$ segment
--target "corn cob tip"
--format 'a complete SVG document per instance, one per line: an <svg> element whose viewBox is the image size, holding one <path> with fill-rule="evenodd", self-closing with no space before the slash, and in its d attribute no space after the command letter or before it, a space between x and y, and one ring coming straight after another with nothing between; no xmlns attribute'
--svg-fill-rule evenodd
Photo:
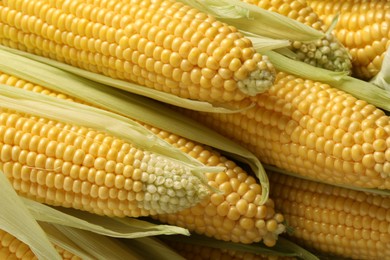
<svg viewBox="0 0 390 260"><path fill-rule="evenodd" d="M249 74L250 75L246 78L237 82L237 85L240 91L245 94L250 96L254 96L262 93L266 91L273 85L275 78L276 73L274 68L272 64L269 60L267 56L262 56L262 60L257 64L257 68Z"/></svg>
<svg viewBox="0 0 390 260"><path fill-rule="evenodd" d="M351 58L348 52L344 47L337 39L332 33L328 33L325 37L314 42L307 43L303 43L299 41L293 41L292 47L297 54L297 59L304 62L312 65L318 67L333 71L337 71L346 72L350 73L352 68Z"/></svg>
<svg viewBox="0 0 390 260"><path fill-rule="evenodd" d="M142 175L141 180L144 184L143 189L144 194L143 199L138 201L138 207L149 211L153 214L175 213L176 212L195 205L204 199L210 192L209 188L202 178L196 175L188 168L165 159L161 156L152 154L150 158L146 158L148 166L146 171Z"/></svg>

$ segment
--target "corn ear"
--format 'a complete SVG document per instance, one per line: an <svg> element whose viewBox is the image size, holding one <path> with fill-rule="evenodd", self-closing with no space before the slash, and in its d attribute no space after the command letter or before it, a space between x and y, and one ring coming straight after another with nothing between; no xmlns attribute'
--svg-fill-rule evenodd
<svg viewBox="0 0 390 260"><path fill-rule="evenodd" d="M44 86L54 91L62 92L85 101L91 104L157 127L206 145L216 148L225 152L232 158L249 165L257 177L260 181L262 188L262 204L268 199L269 188L267 175L259 159L246 149L229 139L211 130L207 127L169 108L158 102L135 95L131 93L118 90L59 69L35 60L37 56L28 54L10 49L5 49L0 46L0 56L5 58L0 60L0 70L40 85ZM32 69L30 70L18 70L17 67L27 65ZM7 64L13 64L9 67Z"/></svg>

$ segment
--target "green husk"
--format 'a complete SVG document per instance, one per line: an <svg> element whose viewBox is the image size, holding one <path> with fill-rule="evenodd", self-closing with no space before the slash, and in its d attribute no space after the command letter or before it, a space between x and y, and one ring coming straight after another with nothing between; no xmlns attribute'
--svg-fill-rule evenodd
<svg viewBox="0 0 390 260"><path fill-rule="evenodd" d="M76 228L93 232L99 234L112 237L123 238L136 238L148 236L180 234L185 235L189 235L189 230L180 227L167 225L159 225L133 218L117 218L113 217L109 218L70 208L52 207L27 199L23 199L26 206L36 220Z"/></svg>
<svg viewBox="0 0 390 260"><path fill-rule="evenodd" d="M315 67L299 61L295 61L273 51L264 52L270 59L277 70L282 71L302 77L302 78L322 82L344 91L354 96L359 99L364 100L386 111L390 111L390 93L387 91L371 83L348 76L343 72L335 72ZM384 79L389 80L388 75ZM389 74L388 70L386 74Z"/></svg>
<svg viewBox="0 0 390 260"><path fill-rule="evenodd" d="M81 77L37 61L29 59L30 55L25 56L24 52L21 57L13 50L9 52L5 49L0 50L0 62L0 70L19 77L58 92L62 92L96 106L101 107L121 115L132 118L187 138L223 151L232 158L248 164L260 181L263 189L262 198L262 202L266 201L268 197L269 187L269 182L265 172L258 158L246 149L229 139L206 127L198 122L187 117L169 108L164 104L130 93L112 88ZM16 68L28 64L31 70L20 71ZM40 101L43 98L39 96ZM55 102L59 102L57 98ZM67 102L65 106L69 106Z"/></svg>
<svg viewBox="0 0 390 260"><path fill-rule="evenodd" d="M190 244L210 247L214 248L223 249L235 250L255 254L274 256L297 257L304 260L318 260L320 259L308 251L294 243L282 237L279 237L275 246L273 247L268 247L261 243L247 244L237 243L218 240L208 237L194 234L189 237L180 236L180 235L171 236L167 236L161 237L162 240L181 243L186 243Z"/></svg>
<svg viewBox="0 0 390 260"><path fill-rule="evenodd" d="M203 12L211 15L224 22L241 30L253 33L257 35L276 39L291 40L295 40L304 42L309 41L313 41L324 37L323 33L295 20L289 18L280 14L263 9L255 5L249 4L239 0L178 0L178 1L195 8Z"/></svg>
<svg viewBox="0 0 390 260"><path fill-rule="evenodd" d="M381 69L378 73L370 82L375 85L385 90L389 93L390 91L390 46L387 50L383 60Z"/></svg>
<svg viewBox="0 0 390 260"><path fill-rule="evenodd" d="M53 246L48 239L44 232L25 206L7 179L2 171L0 171L0 204L1 208L0 221L0 229L5 231L11 234L21 241L30 246L31 249L39 259L62 260Z"/></svg>
<svg viewBox="0 0 390 260"><path fill-rule="evenodd" d="M80 253L85 252L90 255L89 259L99 259L103 260L108 259L122 259L137 260L142 258L130 248L126 247L117 240L113 239L109 237L98 235L94 233L87 231L60 225L53 225L51 230L45 229L49 233L56 244L78 255L80 251ZM77 241L77 245L83 250L78 250L64 240L65 239L60 240L56 235L57 232L61 233L61 235L65 237L70 241Z"/></svg>

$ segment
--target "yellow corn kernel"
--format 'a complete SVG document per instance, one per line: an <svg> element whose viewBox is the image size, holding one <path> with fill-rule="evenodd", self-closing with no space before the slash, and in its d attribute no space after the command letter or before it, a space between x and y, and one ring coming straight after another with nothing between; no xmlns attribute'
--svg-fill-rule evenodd
<svg viewBox="0 0 390 260"><path fill-rule="evenodd" d="M218 101L241 100L248 95L254 95L265 90L273 84L275 72L267 57L255 52L251 42L246 39L234 28L183 4L170 0L162 0L147 4L134 0L129 2L116 0L106 1L26 1L4 1L0 6L0 44L30 52L47 57L114 78L135 82L141 85L177 95L181 97L209 101ZM225 73L221 63L225 56L234 55L238 61L232 68L228 68L231 72L228 78L224 78ZM217 86L212 85L214 81L220 82Z"/></svg>
<svg viewBox="0 0 390 260"><path fill-rule="evenodd" d="M335 0L317 1L319 0L306 0L313 9L323 20L326 25L330 25L334 16L339 14L339 20L334 30L334 34L338 39L349 51L352 57L353 71L353 76L366 80L368 80L375 76L381 69L386 50L390 48L390 32L389 28L390 20L390 3L386 0L371 1L361 0L354 1L350 0L340 2Z"/></svg>
<svg viewBox="0 0 390 260"><path fill-rule="evenodd" d="M353 259L384 259L388 257L390 252L390 235L389 231L390 225L390 198L358 191L350 190L301 179L269 171L270 182L272 186L271 193L275 200L276 208L284 214L286 221L293 231L291 235L297 242L306 247L328 254Z"/></svg>
<svg viewBox="0 0 390 260"><path fill-rule="evenodd" d="M186 211L182 211L168 215L156 215L155 218L168 223L184 227L192 231L225 240L246 243L262 241L269 246L273 246L276 242L278 235L284 231L283 216L275 212L273 203L270 198L263 206L259 204L262 191L261 185L241 168L215 151L184 138L140 122L145 127L164 140L208 166L222 166L226 168L224 172L204 174L209 185L220 190L222 194L212 194L195 206ZM46 156L35 155L14 146L9 153L10 144L0 158L21 157L23 162L32 157L36 162L43 161L41 167L48 167L54 169L62 167L64 178L60 175L54 176L58 179L56 188L61 189L62 180L66 191L76 190L83 194L83 185L92 188L88 181L94 181L109 188L109 194L115 194L120 201L130 198L142 199L148 196L125 192L131 188L138 193L142 190L140 179L144 177L144 173L139 169L135 169L129 164L139 165L134 161L143 155L140 151L130 154L134 148L118 139L86 129L32 117L37 121L51 125L59 126L60 130L56 131L44 126L40 127L29 121L23 122L24 126L19 126L36 134L42 132L48 137L56 139L60 142L65 142L60 146L54 141L44 139L33 145L23 145L28 149L38 152L44 152ZM24 173L25 178L52 185L56 185L52 175L48 178L41 172L36 173L31 171ZM48 90L41 86L37 86L41 94L54 95L58 98L73 100L69 96ZM168 187L160 187L156 185L161 201L164 202L172 192ZM80 197L65 194L65 198L81 200L88 202L93 201L90 196ZM19 78L2 73L0 77L0 84L2 79L13 78L8 83L20 82ZM31 140L32 135L24 135L19 138L21 142ZM67 176L81 180L72 185ZM118 210L118 205L111 203L114 213ZM16 116L12 114L11 122L16 125ZM59 190L53 189L51 194L60 194ZM185 194L179 191L175 193L180 197ZM27 81L22 81L28 87L31 83ZM71 207L81 207L73 203ZM119 204L119 208L123 210L123 204ZM18 182L14 182L17 187L21 186ZM122 145L120 149L111 148ZM104 148L99 144L108 144ZM72 163L63 162L72 159ZM21 83L19 87L24 88ZM0 127L0 137L2 136Z"/></svg>
<svg viewBox="0 0 390 260"><path fill-rule="evenodd" d="M320 67L335 71L351 71L351 61L348 53L338 41L334 34L330 33L322 39L315 41L316 42L305 43L298 41L293 42L291 48L297 55L297 59L314 66ZM242 1L253 4L270 11L275 12L305 24L314 28L314 29L326 32L328 27L317 14L308 4L305 0L282 0L278 1L274 0L242 0Z"/></svg>
<svg viewBox="0 0 390 260"><path fill-rule="evenodd" d="M29 246L22 242L12 235L0 229L0 259L22 259L37 260L37 258L29 247ZM67 260L81 260L81 258L58 246L54 244L54 247L62 258L62 259Z"/></svg>
<svg viewBox="0 0 390 260"><path fill-rule="evenodd" d="M382 111L362 100L358 100L351 95L323 83L304 79L283 73L278 73L275 85L267 92L242 102L236 103L237 107L248 107L253 101L254 107L235 114L205 113L185 110L186 114L207 125L238 142L253 152L261 161L298 174L327 182L370 188L390 189L390 121L388 116Z"/></svg>

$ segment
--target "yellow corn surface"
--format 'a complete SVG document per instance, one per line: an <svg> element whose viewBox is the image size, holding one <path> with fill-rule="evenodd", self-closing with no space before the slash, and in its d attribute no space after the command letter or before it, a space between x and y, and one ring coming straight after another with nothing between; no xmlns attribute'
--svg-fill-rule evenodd
<svg viewBox="0 0 390 260"><path fill-rule="evenodd" d="M386 50L390 47L390 2L386 0L377 0L373 1L363 0L345 0L341 1L331 0L307 0L308 3L327 25L331 23L334 16L339 14L339 20L333 32L339 40L349 51L352 57L353 69L353 75L359 78L367 80L376 75L381 69Z"/></svg>
<svg viewBox="0 0 390 260"><path fill-rule="evenodd" d="M136 0L126 1L115 0L107 1L94 0L86 1L77 0L65 1L35 0L5 0L0 3L0 44L57 60L87 70L118 79L134 82L144 86L186 98L215 102L222 102L232 100L241 100L249 95L254 95L269 88L274 80L274 69L268 58L256 53L251 42L233 27L218 21L214 18L173 0L143 1Z"/></svg>
<svg viewBox="0 0 390 260"><path fill-rule="evenodd" d="M390 254L390 197L376 195L318 183L297 178L269 171L270 182L272 186L271 193L275 200L276 208L284 214L287 223L292 229L291 236L302 245L316 250L326 254L353 259L387 259Z"/></svg>
<svg viewBox="0 0 390 260"><path fill-rule="evenodd" d="M384 112L362 100L358 100L351 95L323 83L300 78L284 73L278 73L275 85L267 92L236 104L239 107L248 107L252 102L254 106L239 113L228 114L218 113L204 113L186 110L185 113L203 123L238 142L254 153L261 161L298 174L326 182L350 185L358 187L390 189L390 123L389 118Z"/></svg>

